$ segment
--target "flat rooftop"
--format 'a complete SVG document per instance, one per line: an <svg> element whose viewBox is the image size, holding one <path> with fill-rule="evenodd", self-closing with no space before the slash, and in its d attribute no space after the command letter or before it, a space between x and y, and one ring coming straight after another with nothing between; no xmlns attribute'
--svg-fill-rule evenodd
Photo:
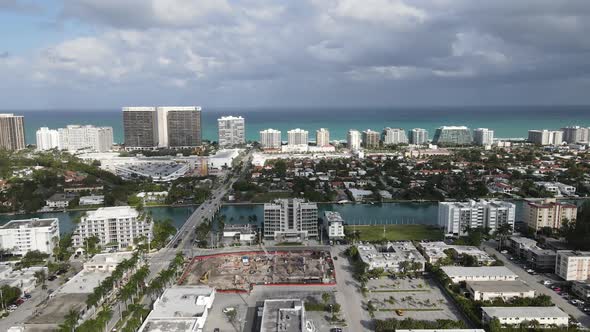
<svg viewBox="0 0 590 332"><path fill-rule="evenodd" d="M50 328L46 329L40 326L36 329L28 324L46 324L55 325L55 327L64 321L64 318L70 309L80 310L86 307L85 302L89 294L57 294L49 300L45 306L37 309L37 312L26 321L25 324L27 328L26 330L51 331L55 331L55 328Z"/></svg>
<svg viewBox="0 0 590 332"><path fill-rule="evenodd" d="M412 261L421 262L425 263L426 261L424 258L416 248L410 241L405 241L401 242L388 242L386 245L378 247L374 245L359 245L357 246L362 262L372 262L377 261L390 262Z"/></svg>
<svg viewBox="0 0 590 332"><path fill-rule="evenodd" d="M106 207L100 208L94 211L90 211L86 212L86 217L90 219L105 219L118 218L130 216L133 217L137 217L139 214L136 209L129 206L117 206L113 207Z"/></svg>
<svg viewBox="0 0 590 332"><path fill-rule="evenodd" d="M570 316L554 305L549 307L481 307L482 311L486 313L490 317L497 317L520 318L524 317L527 318L545 318L550 317L563 318L567 318Z"/></svg>
<svg viewBox="0 0 590 332"><path fill-rule="evenodd" d="M304 304L302 300L296 299L280 299L276 300L265 300L264 303L261 327L261 332L300 332L304 331L305 322L304 309Z"/></svg>
<svg viewBox="0 0 590 332"><path fill-rule="evenodd" d="M584 251L566 250L558 250L557 253L558 254L562 256L569 257L590 257L590 251Z"/></svg>
<svg viewBox="0 0 590 332"><path fill-rule="evenodd" d="M206 310L209 303L209 297L214 296L215 289L205 286L176 286L171 288L166 289L154 307L148 318L153 319L180 318L184 317L193 319L202 315Z"/></svg>
<svg viewBox="0 0 590 332"><path fill-rule="evenodd" d="M467 276L471 277L486 276L511 276L518 277L515 273L503 266L477 267L471 267L449 266L444 266L440 268L450 277Z"/></svg>
<svg viewBox="0 0 590 332"><path fill-rule="evenodd" d="M344 221L340 213L335 211L325 211L324 215L326 220L326 221L331 222L344 222Z"/></svg>
<svg viewBox="0 0 590 332"><path fill-rule="evenodd" d="M513 236L509 237L510 240L521 245L525 247L533 247L537 245L537 241L536 240L520 236Z"/></svg>
<svg viewBox="0 0 590 332"><path fill-rule="evenodd" d="M145 324L138 332L168 332L172 331L185 332L190 332L195 331L193 328L195 324L195 319L188 319L184 320L180 319L173 319L171 320L147 320Z"/></svg>
<svg viewBox="0 0 590 332"><path fill-rule="evenodd" d="M90 264L117 264L121 262L126 259L130 259L134 254L131 252L121 252L117 253L106 253L98 254L94 255L91 259L83 265Z"/></svg>
<svg viewBox="0 0 590 332"><path fill-rule="evenodd" d="M521 292L528 292L533 290L530 286L521 281L482 281L484 282L476 281L467 281L466 285L476 291L483 292L504 292L508 293Z"/></svg>
<svg viewBox="0 0 590 332"><path fill-rule="evenodd" d="M495 261L492 257L482 250L474 246L462 245L449 245L444 242L440 241L435 241L431 242L420 242L420 246L424 249L424 251L431 259L436 260L443 258L447 256L444 250L450 249L454 249L457 253L461 255L466 254L476 257L479 262L489 263Z"/></svg>
<svg viewBox="0 0 590 332"><path fill-rule="evenodd" d="M156 177L167 176L173 174L181 169L186 165L173 162L140 162L142 163L127 164L123 167L128 170L139 173Z"/></svg>
<svg viewBox="0 0 590 332"><path fill-rule="evenodd" d="M88 294L92 293L97 286L112 273L108 272L94 271L91 272L87 271L81 271L70 279L70 280L57 290L57 293L66 294Z"/></svg>
<svg viewBox="0 0 590 332"><path fill-rule="evenodd" d="M46 218L42 219L36 218L30 218L32 219L12 220L5 224L0 227L0 229L14 229L18 228L22 226L35 227L47 227L51 226L54 222L57 223L59 219L55 218Z"/></svg>

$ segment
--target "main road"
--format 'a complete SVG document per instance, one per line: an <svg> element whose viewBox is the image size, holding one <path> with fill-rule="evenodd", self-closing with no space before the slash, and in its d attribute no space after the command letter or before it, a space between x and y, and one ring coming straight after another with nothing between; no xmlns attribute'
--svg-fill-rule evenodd
<svg viewBox="0 0 590 332"><path fill-rule="evenodd" d="M245 156L241 157L242 165L240 169L225 174L218 179L218 185L212 190L210 198L199 206L176 233L176 234L166 246L157 252L150 255L147 260L149 267L150 273L145 283L147 283L158 275L159 272L167 268L170 263L179 251L186 255L191 255L193 248L196 228L202 223L206 221L212 220L215 215L222 205L223 199L230 190L235 182L239 180L251 164L252 150L249 150ZM124 310L124 305L120 300L111 306L113 314L108 326L107 330L111 330L115 325L121 316L121 311ZM148 297L144 297L144 303L148 304Z"/></svg>

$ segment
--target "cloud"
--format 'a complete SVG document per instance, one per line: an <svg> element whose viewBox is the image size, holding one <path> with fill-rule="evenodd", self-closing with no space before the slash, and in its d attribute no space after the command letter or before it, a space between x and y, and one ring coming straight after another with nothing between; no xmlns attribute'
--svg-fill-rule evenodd
<svg viewBox="0 0 590 332"><path fill-rule="evenodd" d="M392 90L419 89L421 93L454 102L462 92L471 94L478 89L506 94L506 86L531 92L537 87L546 94L547 86L562 82L564 86L578 85L574 91L583 91L590 79L590 3L586 0L500 0L485 2L466 0L310 0L292 1L254 0L127 0L64 0L56 20L65 27L78 27L81 31L61 41L41 47L30 55L15 56L27 63L21 76L57 90L80 89L130 94L136 96L186 98L189 91L208 101L225 103L260 102L299 103L319 100L326 103L370 102L390 103ZM402 94L392 100L419 104L425 97L414 92ZM561 100L567 94L556 89L548 98ZM579 93L579 100L590 102L590 95ZM0 1L0 7L9 3L14 5L17 1Z"/></svg>
<svg viewBox="0 0 590 332"><path fill-rule="evenodd" d="M5 12L27 13L32 14L37 14L42 11L42 7L37 3L33 1L29 0L0 0L0 13Z"/></svg>

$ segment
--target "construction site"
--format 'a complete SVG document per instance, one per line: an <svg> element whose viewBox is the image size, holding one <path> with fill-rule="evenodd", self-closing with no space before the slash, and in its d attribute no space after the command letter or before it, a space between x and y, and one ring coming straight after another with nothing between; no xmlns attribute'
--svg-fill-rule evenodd
<svg viewBox="0 0 590 332"><path fill-rule="evenodd" d="M187 285L206 285L221 290L250 291L254 285L278 285L293 284L306 285L335 283L334 266L329 252L318 250L301 250L297 251L271 251L267 252L257 251L241 252L194 257L182 276L180 283Z"/></svg>

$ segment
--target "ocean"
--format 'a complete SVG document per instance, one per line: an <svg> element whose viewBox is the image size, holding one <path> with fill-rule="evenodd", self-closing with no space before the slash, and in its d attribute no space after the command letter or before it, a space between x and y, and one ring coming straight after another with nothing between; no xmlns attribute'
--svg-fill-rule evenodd
<svg viewBox="0 0 590 332"><path fill-rule="evenodd" d="M483 127L495 130L495 137L502 138L526 137L528 129L556 129L569 125L590 126L590 106L504 106L466 107L402 107L380 108L371 107L363 108L265 108L258 109L250 108L203 108L202 121L203 139L217 140L217 118L223 115L242 115L246 122L247 140L259 140L259 130L270 128L281 130L285 141L288 129L299 128L310 130L310 140L315 140L315 130L324 127L330 129L331 139L344 140L349 129L356 129L360 130L371 129L380 131L385 127L403 128L407 130L414 128L424 128L428 130L431 139L435 128L444 125L463 125L473 128ZM59 128L71 124L91 124L99 126L112 126L114 131L115 142L123 143L122 111L118 110L91 110L84 111L60 110L13 111L25 116L25 126L26 140L28 144L36 144L35 132L40 127Z"/></svg>

